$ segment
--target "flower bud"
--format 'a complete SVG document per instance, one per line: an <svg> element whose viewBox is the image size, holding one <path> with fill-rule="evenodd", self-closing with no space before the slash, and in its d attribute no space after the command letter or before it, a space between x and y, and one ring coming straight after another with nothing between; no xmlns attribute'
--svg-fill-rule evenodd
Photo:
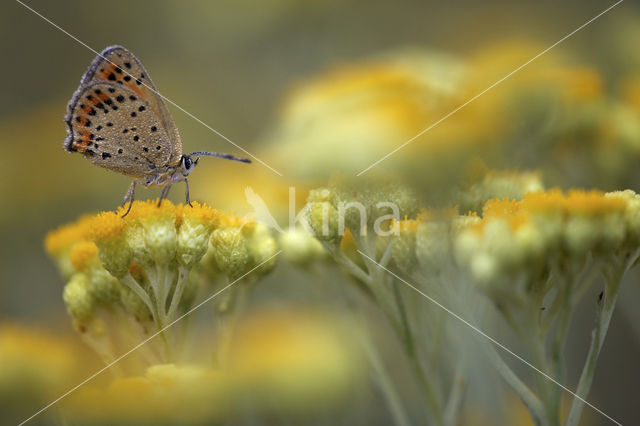
<svg viewBox="0 0 640 426"><path fill-rule="evenodd" d="M126 238L125 228L126 222L114 212L104 212L95 217L91 224L90 233L91 238L98 248L98 256L103 267L115 277L122 277L127 273L132 259L132 252Z"/></svg>
<svg viewBox="0 0 640 426"><path fill-rule="evenodd" d="M279 244L283 251L284 258L291 263L299 265L306 265L316 259L322 258L326 256L326 251L320 242L303 229L294 227L288 229L279 236Z"/></svg>
<svg viewBox="0 0 640 426"><path fill-rule="evenodd" d="M239 278L247 269L250 259L249 251L241 228L234 228L230 227L228 228L217 229L211 233L211 248L213 257L217 267L231 279Z"/></svg>
<svg viewBox="0 0 640 426"><path fill-rule="evenodd" d="M182 207L179 212L180 222L177 234L177 258L179 264L191 268L200 261L206 252L209 246L209 238L217 222L217 212L205 205L193 201L193 207Z"/></svg>

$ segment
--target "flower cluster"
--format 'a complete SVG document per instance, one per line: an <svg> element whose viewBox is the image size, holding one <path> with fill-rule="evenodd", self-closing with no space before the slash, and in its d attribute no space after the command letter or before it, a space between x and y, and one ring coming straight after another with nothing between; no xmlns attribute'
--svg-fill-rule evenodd
<svg viewBox="0 0 640 426"><path fill-rule="evenodd" d="M571 190L565 194L560 189L526 194L520 201L505 199L491 199L484 204L481 218L475 218L453 235L455 259L473 281L489 298L500 315L524 344L536 366L544 371L553 372L561 382L564 378L564 347L576 306L588 289L595 285L602 285L596 304L596 319L590 346L577 388L578 395L587 395L593 378L596 362L614 310L623 276L636 262L640 253L640 196L630 190L605 193L598 191ZM538 379L536 396L502 362L496 361L497 368L523 400L534 419L545 424L557 424L562 417L559 409L563 393L543 378ZM570 407L566 424L577 424L584 403L580 398L575 398ZM600 277L604 283L597 284Z"/></svg>
<svg viewBox="0 0 640 426"><path fill-rule="evenodd" d="M86 341L107 361L113 359L115 355L165 327L192 306L199 292L213 286L219 279L236 280L258 266L260 270L251 276L254 281L273 267L277 250L276 241L261 225L232 216L221 214L205 205L194 202L192 206L174 205L166 200L159 206L153 201L134 203L130 213L123 218L124 210L83 217L74 224L64 226L48 235L45 244L48 251L58 264L62 274L68 281L63 294L64 301L77 329ZM148 362L174 359L169 338L162 332L164 348L157 351L144 350ZM203 275L202 270L216 272Z"/></svg>
<svg viewBox="0 0 640 426"><path fill-rule="evenodd" d="M465 188L459 191L455 198L461 212L476 212L480 213L485 202L491 199L504 199L506 198L518 200L522 199L527 194L533 192L539 192L545 189L539 172L507 172L490 170L479 174L470 178L471 183Z"/></svg>
<svg viewBox="0 0 640 426"><path fill-rule="evenodd" d="M638 225L634 220L637 216L640 197L631 191L608 193L573 190L565 194L558 190L526 194L521 201L506 199L494 199L486 202L482 211L482 218L459 232L455 242L455 251L458 262L468 268L474 279L488 285L504 282L525 271L534 275L556 263L566 262L573 263L584 262L587 252L597 256L619 255L637 249Z"/></svg>
<svg viewBox="0 0 640 426"><path fill-rule="evenodd" d="M322 241L335 243L340 241L347 230L355 237L365 237L369 234L374 236L393 233L389 228L393 220L398 220L403 217L411 217L415 215L418 209L416 196L409 188L393 181L376 181L354 182L341 177L334 177L325 188L319 188L311 191L307 199L307 220L316 237Z"/></svg>

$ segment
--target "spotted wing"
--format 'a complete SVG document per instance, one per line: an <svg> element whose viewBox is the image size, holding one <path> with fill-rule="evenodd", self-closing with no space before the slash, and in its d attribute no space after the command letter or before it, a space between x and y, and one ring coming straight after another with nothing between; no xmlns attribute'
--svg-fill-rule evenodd
<svg viewBox="0 0 640 426"><path fill-rule="evenodd" d="M139 94L122 85L111 82L93 82L78 92L74 103L69 105L68 135L64 145L68 151L81 153L94 164L134 177L141 178L152 173L157 168L171 163L173 152L172 142L158 117L150 106L150 101L141 98Z"/></svg>
<svg viewBox="0 0 640 426"><path fill-rule="evenodd" d="M158 92L150 77L139 60L129 51L125 48L120 46L112 46L103 50L100 55L96 57L82 78L80 85L69 104L66 120L68 124L73 112L72 109L88 85L99 82L113 83L131 91L137 98L146 102L146 108L150 108L155 114L159 123L158 127L162 127L169 138L171 149L170 154L171 162L175 162L182 154L182 146L180 136L171 115L168 110L164 101ZM65 143L65 149L68 146L68 139Z"/></svg>

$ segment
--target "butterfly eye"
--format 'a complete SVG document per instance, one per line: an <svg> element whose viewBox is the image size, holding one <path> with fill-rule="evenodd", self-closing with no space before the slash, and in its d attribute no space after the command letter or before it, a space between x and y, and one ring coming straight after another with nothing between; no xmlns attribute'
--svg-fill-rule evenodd
<svg viewBox="0 0 640 426"><path fill-rule="evenodd" d="M192 161L191 158L187 157L184 157L184 166L186 170L188 170L190 169L192 165Z"/></svg>

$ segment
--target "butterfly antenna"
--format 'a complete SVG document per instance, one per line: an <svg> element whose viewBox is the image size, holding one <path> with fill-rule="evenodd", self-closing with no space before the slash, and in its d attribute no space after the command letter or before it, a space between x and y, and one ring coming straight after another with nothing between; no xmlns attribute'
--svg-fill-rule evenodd
<svg viewBox="0 0 640 426"><path fill-rule="evenodd" d="M188 154L189 157L194 156L207 156L216 157L224 159L242 162L247 163L251 163L251 160L246 158L241 158L233 156L233 155L221 153L211 152L197 151L199 152L195 152Z"/></svg>

